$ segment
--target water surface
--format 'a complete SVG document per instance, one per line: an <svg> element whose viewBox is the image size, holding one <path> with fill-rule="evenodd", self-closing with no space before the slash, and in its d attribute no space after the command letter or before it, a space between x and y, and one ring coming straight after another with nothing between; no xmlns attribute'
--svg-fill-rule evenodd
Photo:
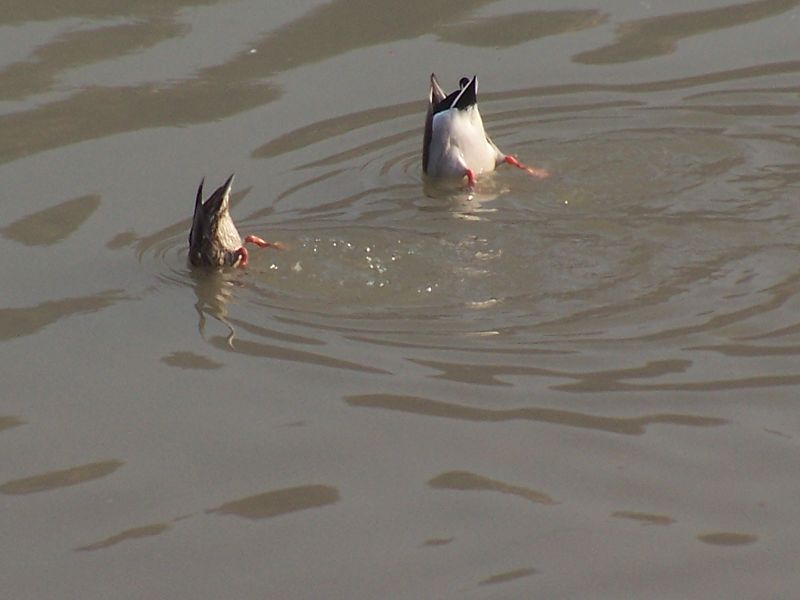
<svg viewBox="0 0 800 600"><path fill-rule="evenodd" d="M6 285L0 310L3 394L0 421L3 592L11 598L272 598L790 598L796 590L798 412L800 333L800 224L796 207L800 188L800 1L781 0L644 3L576 1L568 5L516 2L309 2L266 7L251 0L115 3L76 0L63 4L13 2L0 17L0 173L5 191L0 227ZM508 167L480 180L476 193L423 180L419 159L429 72L451 87L464 75L479 74L483 120L499 147L553 173L542 182ZM187 238L196 185L218 184L237 172L232 212L241 230L285 243L286 251L253 250L249 269L207 273L187 266Z"/></svg>

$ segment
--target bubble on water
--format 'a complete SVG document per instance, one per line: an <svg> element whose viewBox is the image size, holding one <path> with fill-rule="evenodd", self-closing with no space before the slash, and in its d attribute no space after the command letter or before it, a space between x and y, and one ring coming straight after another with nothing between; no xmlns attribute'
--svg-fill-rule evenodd
<svg viewBox="0 0 800 600"><path fill-rule="evenodd" d="M491 298L481 301L475 301L469 302L469 307L476 309L484 309L489 308L497 304L500 301L496 298Z"/></svg>

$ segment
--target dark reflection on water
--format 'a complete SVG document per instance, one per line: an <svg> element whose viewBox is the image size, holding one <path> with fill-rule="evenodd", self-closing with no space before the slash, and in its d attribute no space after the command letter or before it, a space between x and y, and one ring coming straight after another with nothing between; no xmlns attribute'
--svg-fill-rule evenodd
<svg viewBox="0 0 800 600"><path fill-rule="evenodd" d="M170 524L166 523L158 523L129 529L100 541L76 548L77 551L91 551L105 549L126 541L156 536L166 531L170 528Z"/></svg>
<svg viewBox="0 0 800 600"><path fill-rule="evenodd" d="M598 11L573 11L533 12L462 23L457 22L495 0L450 1L427 4L422 11L388 2L357 1L328 3L248 44L254 52L242 52L221 65L208 67L178 82L132 86L89 88L31 110L0 117L0 127L6 132L0 145L0 163L67 144L150 127L185 125L216 120L274 101L280 92L262 79L281 72L367 46L438 32L444 37L469 38L473 43L493 45L519 43L530 39L594 26L603 20ZM115 6L87 6L82 1L72 8L77 12L101 18L119 14L130 16L130 9L146 22L118 25L70 33L38 48L29 60L7 67L1 75L16 84L4 87L17 97L48 90L60 71L148 47L183 34L187 29L175 21L178 8L211 2L169 2L159 8L149 3L132 9ZM52 18L71 13L67 7L49 9L29 8L26 4L3 16L9 22ZM765 0L753 4L758 19L787 10L797 2ZM254 155L269 156L272 150L264 146ZM496 27L495 20L514 27ZM715 12L709 21L720 24ZM720 10L736 14L735 7ZM288 47L295 49L290 55L283 50ZM347 35L347 28L353 26L353 35ZM340 25L331 29L330 22Z"/></svg>
<svg viewBox="0 0 800 600"><path fill-rule="evenodd" d="M496 97L504 98L534 96L545 96L561 94L585 94L590 92L609 91L636 93L646 93L684 89L718 83L734 82L773 75L800 73L800 60L786 60L784 61L767 62L755 65L708 72L696 75L658 80L652 80L629 83L587 83L565 84L535 87L496 94ZM481 98L492 98L490 94L482 93ZM771 91L770 87L763 91Z"/></svg>
<svg viewBox="0 0 800 600"><path fill-rule="evenodd" d="M345 337L353 341L395 348L407 348L423 350L454 351L470 353L483 354L487 352L487 348L482 337L478 336L461 340L461 345L436 344L422 341L415 342L371 337L361 334L353 334ZM559 356L568 356L577 354L578 350L566 349L542 348L531 345L518 347L493 344L490 352L494 356L510 355L536 357ZM490 374L490 381L494 382L495 374ZM484 376L479 376L482 380L486 380Z"/></svg>
<svg viewBox="0 0 800 600"><path fill-rule="evenodd" d="M690 349L693 350L701 350L718 353L725 356L738 357L759 357L782 356L793 356L800 355L800 345L765 346L761 345L757 346L742 343L738 344L731 344L707 346L697 346Z"/></svg>
<svg viewBox="0 0 800 600"><path fill-rule="evenodd" d="M189 7L217 4L225 0L137 0L136 4L122 0L64 0L57 2L32 2L25 0L4 0L4 9L0 15L0 23L8 25L23 23L29 21L43 21L63 19L71 17L97 19L107 19L120 16L148 19L172 17L179 11Z"/></svg>
<svg viewBox="0 0 800 600"><path fill-rule="evenodd" d="M669 516L635 511L616 511L610 515L616 518L626 519L636 521L644 525L650 525L667 526L672 524L676 521Z"/></svg>
<svg viewBox="0 0 800 600"><path fill-rule="evenodd" d="M431 547L444 546L449 544L453 542L455 538L431 538L423 541L423 546L427 547Z"/></svg>
<svg viewBox="0 0 800 600"><path fill-rule="evenodd" d="M9 415L2 415L0 418L0 432L13 428L17 427L25 423L25 421L18 417Z"/></svg>
<svg viewBox="0 0 800 600"><path fill-rule="evenodd" d="M85 319L64 319L135 298L135 315L116 307L100 342L125 359L98 375L85 367L86 391L55 447L37 447L37 456L94 443L131 446L130 419L101 392L113 381L152 376L151 386L184 389L194 398L227 392L223 419L211 419L206 410L146 415L137 458L146 471L121 469L115 460L21 478L42 468L13 456L0 496L16 507L8 542L33 574L75 598L135 584L147 594L151 579L173 594L226 596L210 584L255 596L291 597L301 584L328 585L335 597L459 597L469 587L484 594L555 597L567 585L579 597L692 596L677 588L702 580L711 595L736 577L788 587L791 539L780 533L791 509L792 398L799 384L797 205L800 157L797 97L800 68L791 36L784 51L770 38L766 58L747 45L775 31L785 36L800 2L729 0L689 9L617 1L575 10L530 11L491 0L399 3L338 0L282 9L253 2L70 0L60 3L14 1L0 15L32 49L18 63L2 65L0 98L13 101L0 119L0 162L18 158L22 176L71 177L69 197L92 193L92 152L131 149L120 159L158 179L159 142L220 132L214 152L253 184L253 195L232 210L241 230L288 242L286 252L254 251L246 270L205 271L188 268L186 250L194 187L166 211L170 198L137 194L137 181L104 181L103 197L56 198L46 193L14 223L3 222L0 241L14 253L52 256L51 272L75 268L87 247L85 276L132 282L133 289L67 293L15 290L19 308L0 308L0 342L21 354L3 357L17 369L31 352L55 360ZM489 131L503 149L552 170L552 178L535 183L504 167L472 194L423 182L419 157L428 71L435 68L450 87L467 67L482 77L481 106ZM288 468L295 487L256 484L247 497L224 502L251 467L263 474ZM769 547L777 568L743 576L717 559ZM233 533L252 526L269 533L266 563L262 536L238 536L224 555L202 545L210 527ZM32 422L60 401L43 380L23 416ZM166 131L129 135L46 156L35 154L78 141L162 125ZM0 439L8 445L35 431L8 415L0 417ZM345 472L355 503L315 476L322 468ZM255 404L242 385L277 375L283 383ZM126 343L128 328L167 324L146 346ZM141 70L163 56L173 80L159 79L140 85ZM546 480L513 472L529 456L545 456ZM742 46L704 56L702 51L740 30ZM120 87L70 87L96 73L122 83ZM192 542L194 573L169 579L188 547ZM251 134L274 110L286 118L253 142ZM61 493L19 496L92 481L119 469L114 478ZM62 536L41 535L28 517L65 526ZM226 32L226 39L199 39L193 24ZM166 474L189 464L200 475L189 482ZM110 485L122 501L83 496ZM304 14L288 23L270 21L271 10ZM94 413L122 435L92 429ZM275 101L276 106L234 119L229 116ZM97 531L92 501L110 528ZM434 67L398 58L428 56ZM10 579L19 597L26 573ZM471 431L468 441L451 436L462 427ZM83 553L64 555L64 541ZM338 560L345 548L357 561ZM203 498L189 509L185 497Z"/></svg>
<svg viewBox="0 0 800 600"><path fill-rule="evenodd" d="M20 308L0 308L0 341L35 334L47 326L64 318L78 314L91 313L96 312L112 305L126 298L120 290L110 290L89 296L57 300L44 302L36 306Z"/></svg>
<svg viewBox="0 0 800 600"><path fill-rule="evenodd" d="M0 230L1 234L8 238L29 246L52 245L63 241L79 228L95 211L99 207L101 199L95 195L87 195L65 201L53 206L31 214L10 224L6 227Z"/></svg>
<svg viewBox="0 0 800 600"><path fill-rule="evenodd" d="M499 584L523 578L538 573L534 568L519 568L490 576L485 579L480 581L478 585L488 585Z"/></svg>
<svg viewBox="0 0 800 600"><path fill-rule="evenodd" d="M618 387L610 387L609 390L624 391L662 391L705 392L783 387L800 385L800 374L792 374L788 375L770 375L723 379L714 379L681 383L665 384L622 384ZM585 389L581 391L589 391Z"/></svg>
<svg viewBox="0 0 800 600"><path fill-rule="evenodd" d="M240 79L266 76L325 60L356 49L394 41L415 38L435 30L438 26L467 15L478 8L492 4L498 0L444 0L434 3L410 2L399 4L390 0L335 0L314 8L299 18L279 28L253 44L258 56L263 58L255 62L244 53L223 66L208 70L213 74L220 70L233 73ZM290 54L285 52L285 48L293 48Z"/></svg>
<svg viewBox="0 0 800 600"><path fill-rule="evenodd" d="M463 471L449 471L441 474L428 481L428 485L435 489L466 491L492 491L517 496L538 504L550 505L559 504L546 493L528 488L499 481L474 473Z"/></svg>
<svg viewBox="0 0 800 600"><path fill-rule="evenodd" d="M232 318L228 321L243 330L258 336L285 342L310 345L325 345L324 341L310 337L287 333L273 329L260 326L238 319Z"/></svg>
<svg viewBox="0 0 800 600"><path fill-rule="evenodd" d="M276 490L225 503L207 512L225 515L232 515L254 520L270 518L298 511L326 506L338 502L340 498L338 490L334 487L326 485L304 485L295 487Z"/></svg>
<svg viewBox="0 0 800 600"><path fill-rule="evenodd" d="M161 358L161 361L170 366L182 369L209 370L221 369L224 365L209 358L190 351L177 351Z"/></svg>
<svg viewBox="0 0 800 600"><path fill-rule="evenodd" d="M110 460L82 465L63 470L45 473L25 478L8 481L0 486L0 493L11 495L17 495L44 492L85 483L108 476L124 465L124 461L114 460Z"/></svg>
<svg viewBox="0 0 800 600"><path fill-rule="evenodd" d="M480 408L412 396L385 394L369 394L344 397L349 406L369 408L378 408L419 415L479 422L501 422L518 420L539 422L570 427L585 428L626 435L642 435L648 425L661 424L695 427L714 427L726 424L726 420L718 418L676 414L655 414L642 417L620 418L608 417L548 408L491 409Z"/></svg>
<svg viewBox="0 0 800 600"><path fill-rule="evenodd" d="M599 10L559 10L557 11L534 11L504 15L475 18L467 21L448 24L436 31L440 38L446 41L468 46L506 48L548 36L579 31L597 26L606 20L606 15Z"/></svg>
<svg viewBox="0 0 800 600"><path fill-rule="evenodd" d="M782 61L672 79L630 83L585 83L541 86L498 92L481 90L481 98L487 104L496 100L509 100L567 94L585 96L592 92L612 92L645 93L695 87L715 83L730 82L780 74L800 73L800 61ZM410 102L383 107L379 107L326 119L298 128L273 139L253 151L253 158L269 158L300 149L312 144L392 119L420 113L420 102ZM602 109L644 106L643 102L633 99L605 100L598 102L584 101L579 104L565 99L556 106L526 107L526 113L533 115L570 115L585 112L596 113ZM361 156L367 150L392 144L407 139L417 139L421 134L417 128L373 142L362 150ZM483 108L484 118L487 122L498 119L520 117L519 109L508 113L495 113ZM324 158L303 166L325 165L335 161L336 156ZM298 190L290 189L277 196L279 200ZM349 150L336 155L341 158L352 156L354 152ZM332 177L336 173L328 173L317 177L322 179ZM420 96L424 98L425 88L421 81ZM316 182L313 178L309 178L302 187ZM797 92L793 88L784 91Z"/></svg>
<svg viewBox="0 0 800 600"><path fill-rule="evenodd" d="M496 0L451 0L425 5L425 10L414 10L403 4L363 0L343 1L339 0L315 8L305 15L249 44L250 50L241 53L221 65L208 67L178 83L86 88L69 97L23 112L0 116L0 128L5 132L0 147L0 163L83 140L94 139L118 133L162 126L177 126L218 120L275 100L280 95L276 88L262 81L265 77L362 47L419 36L446 22ZM68 58L76 43L69 38L54 41L37 50L38 62L50 58L50 73L42 73L40 81L27 81L28 91L41 91L64 68L96 61L97 55L75 55L72 62ZM132 48L155 43L166 36L179 34L183 29L169 23L160 31L149 28L147 39L137 38L137 31L128 43ZM18 7L17 20L57 17L59 10L46 10L41 14ZM167 7L171 19L178 6L202 4L202 2L183 2ZM11 66L11 76L18 77L26 70L24 65ZM99 9L102 14L111 15L122 7ZM99 8L83 7L79 12L94 14ZM153 6L139 7L146 19ZM73 39L86 40L86 33L77 33ZM103 33L95 32L87 35L103 38ZM123 52L117 45L112 52ZM284 52L287 47L295 49L290 53ZM331 22L339 23L337 27L330 27Z"/></svg>
<svg viewBox="0 0 800 600"><path fill-rule="evenodd" d="M248 340L214 337L208 341L216 348L237 354L258 358L266 358L314 365L349 371L387 375L392 374L385 370L327 356L323 354L293 349L273 344L266 344Z"/></svg>
<svg viewBox="0 0 800 600"><path fill-rule="evenodd" d="M227 338L228 345L233 348L237 328L260 337L282 342L320 346L326 343L311 337L288 333L261 326L243 320L228 317L228 304L234 300L237 289L241 290L247 286L246 277L243 273L233 270L192 269L189 274L197 300L195 308L198 314L198 330L205 339L206 333L206 316L210 316L226 326L230 332Z"/></svg>
<svg viewBox="0 0 800 600"><path fill-rule="evenodd" d="M503 375L522 376L540 376L575 379L577 383L560 385L553 388L572 391L620 389L625 386L620 380L658 377L668 374L685 372L691 365L690 361L678 360L652 361L642 367L582 373L574 373L534 367L453 363L416 359L410 359L416 363L442 372L433 377L459 382L486 385L513 385L497 378Z"/></svg>
<svg viewBox="0 0 800 600"><path fill-rule="evenodd" d="M519 36L509 36L507 27L490 27L489 31L502 31L502 43L593 26L603 18L595 11L575 11L533 12L463 23L457 21L493 1L447 2L416 11L390 3L334 2L321 6L250 44L257 53L243 52L222 65L207 68L181 82L171 84L85 89L65 100L59 100L30 111L0 117L0 125L7 134L0 146L0 162L82 140L150 127L196 123L219 119L274 100L278 91L259 80L292 68L391 39L406 39L436 31L498 45L498 39L487 40L472 29L486 30L486 21L536 22L537 28L523 27ZM178 36L185 30L173 21L178 7L207 4L203 2L176 2L159 8L149 4L133 9L147 24L127 24L71 33L39 48L30 60L6 68L5 77L20 84L4 87L20 95L48 89L56 75L65 69L145 47ZM613 59L603 58L609 51L602 48L579 55L576 60L591 61L630 60L650 55L636 46L641 40L663 40L672 30L691 34L727 27L785 12L798 4L795 0L764 0L743 5L648 19L623 27L624 39L634 39L613 52ZM38 9L20 6L4 16L8 22L57 17L59 13L70 14L68 8ZM82 2L73 7L76 11L99 17L117 14L121 6L86 7ZM357 25L358 33L350 36L328 26L329 22ZM382 16L365 25L362 20L372 14ZM267 156L271 152L263 146L255 156ZM296 49L290 56L283 51L287 46ZM26 139L26 144L15 143L14 139ZM609 89L626 86L592 86ZM655 46L660 49L666 42L660 41ZM39 131L38 140L29 133ZM316 44L304 43L313 38Z"/></svg>
<svg viewBox="0 0 800 600"><path fill-rule="evenodd" d="M225 325L229 331L227 339L230 345L235 337L235 330L227 318L228 305L233 298L237 279L234 272L208 269L192 269L190 275L196 297L195 309L198 315L198 330L201 336L205 338L206 324L206 315L210 316Z"/></svg>
<svg viewBox="0 0 800 600"><path fill-rule="evenodd" d="M735 532L711 532L713 533L702 534L697 536L698 540L709 545L720 546L736 546L747 545L755 543L758 539L757 535Z"/></svg>
<svg viewBox="0 0 800 600"><path fill-rule="evenodd" d="M735 378L663 383L633 383L622 379L656 377L672 373L687 372L691 362L680 360L654 361L641 368L624 369L581 373L531 367L452 363L415 359L410 359L414 362L442 371L433 377L457 382L491 386L513 386L513 383L502 381L500 376L539 376L574 380L574 383L549 385L550 389L562 391L592 393L607 392L680 391L688 392L732 390L737 389L781 387L800 385L800 373L794 374L757 375ZM728 347L724 349L710 347L697 349L714 350L729 356L750 357L793 356L799 352L793 347L756 348L750 347Z"/></svg>
<svg viewBox="0 0 800 600"><path fill-rule="evenodd" d="M773 104L767 105L713 105L705 106L693 104L692 109L698 111L704 111L721 115L744 116L791 116L800 113L800 108L793 106L782 106ZM797 165L776 165L775 168L787 168L796 174ZM790 177L787 183L792 183L796 182L796 177ZM780 171L776 175L780 176ZM753 175L752 179L757 179Z"/></svg>
<svg viewBox="0 0 800 600"><path fill-rule="evenodd" d="M800 5L799 0L756 0L758 1L705 10L671 14L620 24L618 31L618 40L613 44L579 54L573 57L574 61L587 64L602 64L617 63L641 60L674 52L678 41L685 38L709 32L737 26L782 14Z"/></svg>
<svg viewBox="0 0 800 600"><path fill-rule="evenodd" d="M64 34L52 42L38 48L29 59L9 65L0 70L0 81L4 82L0 90L0 100L14 100L21 99L33 94L45 92L52 88L59 74L67 69L111 59L156 45L161 42L179 36L186 28L171 21L158 20L139 23L115 25L88 30L72 31Z"/></svg>
<svg viewBox="0 0 800 600"><path fill-rule="evenodd" d="M129 230L121 232L115 235L106 243L106 247L111 250L119 250L133 245L137 241L138 237L135 232Z"/></svg>
<svg viewBox="0 0 800 600"><path fill-rule="evenodd" d="M278 97L277 89L267 84L245 83L227 80L210 80L190 79L178 84L108 87L88 87L63 100L58 100L27 111L0 116L0 127L4 132L0 147L0 163L6 162L66 145L116 134L155 127L181 126L218 120L271 101Z"/></svg>
<svg viewBox="0 0 800 600"><path fill-rule="evenodd" d="M483 91L480 96L488 103L494 100L509 100L565 94L586 96L592 92L608 92L645 93L686 88L720 82L742 80L784 73L797 73L800 69L800 61L785 61L667 80L625 84L577 84L535 87L502 92ZM376 108L340 116L306 125L273 139L254 151L254 158L268 158L303 148L310 144L319 142L385 121L419 113L419 102ZM596 118L603 109L646 107L646 102L632 99L607 100L577 103L565 98L555 106L544 106L517 108L511 111L492 111L484 107L484 119L488 122L509 120L516 129L520 125L514 121L525 115L541 117L563 115L572 122L579 113L590 113ZM405 131L302 165L302 168L334 164L375 151L380 148L399 144L405 152L405 140L417 141L419 135L418 126ZM308 177L306 181L277 195L279 201L303 188L337 175L336 171ZM795 109L790 103L785 107L766 106L762 114L792 114ZM707 132L722 139L723 130L706 128ZM672 133L684 136L690 132L683 127L674 129ZM655 107L661 110L674 110L675 107ZM702 130L695 126L691 130L695 135ZM635 146L638 140L628 139L628 143ZM787 137L787 141L796 142L796 138ZM785 90L790 93L797 90Z"/></svg>
<svg viewBox="0 0 800 600"><path fill-rule="evenodd" d="M327 139L364 127L395 118L401 115L406 115L418 113L420 109L420 102L409 102L400 104L375 108L326 119L303 126L273 139L256 149L251 155L255 158L269 158L300 149L314 143ZM317 178L303 182L303 186L331 177L334 173L328 173ZM278 196L278 200L296 191L296 189L288 189Z"/></svg>
<svg viewBox="0 0 800 600"><path fill-rule="evenodd" d="M328 485L312 484L274 490L225 503L215 508L205 510L206 514L232 515L254 520L270 518L308 509L318 508L336 503L341 499L337 488ZM173 524L198 516L198 513L182 515L171 520L128 529L93 543L75 548L76 551L89 551L105 549L127 541L157 536L172 528Z"/></svg>

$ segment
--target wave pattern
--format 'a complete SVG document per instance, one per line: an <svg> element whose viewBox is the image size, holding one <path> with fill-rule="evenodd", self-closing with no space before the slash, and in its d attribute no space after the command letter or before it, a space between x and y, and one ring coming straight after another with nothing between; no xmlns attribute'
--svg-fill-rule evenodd
<svg viewBox="0 0 800 600"><path fill-rule="evenodd" d="M254 153L255 160L287 154L295 164L272 206L239 218L241 230L261 232L288 245L286 252L255 251L248 271L220 274L213 283L193 275L185 263L185 223L139 241L140 260L154 259L159 276L169 283L194 286L199 298L221 316L232 299L254 312L307 328L308 333L332 331L356 344L417 348L423 363L430 348L486 353L486 361L510 352L522 357L541 350L568 355L611 344L640 344L651 354L662 355L664 342L676 344L668 360L688 361L684 347L728 348L740 338L765 335L798 292L795 201L800 181L800 147L793 100L797 90L770 87L768 70L741 72L727 90L703 91L703 79L687 84L673 104L658 103L649 93L664 88L661 82L617 89L531 90L485 95L482 105L487 127L500 147L553 172L552 178L539 182L508 168L482 180L475 194L423 181L419 157L421 115L417 103L388 106L309 126L266 144ZM750 117L746 130L737 117L744 110Z"/></svg>

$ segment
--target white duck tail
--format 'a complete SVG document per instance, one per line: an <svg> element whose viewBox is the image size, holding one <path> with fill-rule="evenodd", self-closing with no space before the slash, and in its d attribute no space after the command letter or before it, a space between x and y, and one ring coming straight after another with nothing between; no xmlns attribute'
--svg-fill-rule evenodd
<svg viewBox="0 0 800 600"><path fill-rule="evenodd" d="M469 185L473 187L477 175L493 171L497 165L505 162L526 170L532 175L539 177L547 176L546 171L528 168L498 149L486 133L477 103L477 76L461 79L459 89L446 96L433 73L430 80L429 101L423 143L423 170L429 177L458 178L467 177Z"/></svg>

